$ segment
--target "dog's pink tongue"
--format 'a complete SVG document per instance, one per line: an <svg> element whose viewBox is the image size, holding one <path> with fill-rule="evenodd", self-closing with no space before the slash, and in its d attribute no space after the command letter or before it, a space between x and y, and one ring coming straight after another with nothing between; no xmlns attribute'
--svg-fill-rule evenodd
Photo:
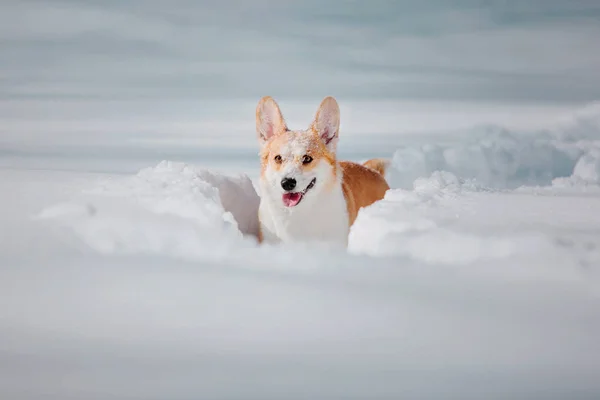
<svg viewBox="0 0 600 400"><path fill-rule="evenodd" d="M284 193L282 197L284 205L288 207L293 207L297 205L300 202L302 195L299 191L295 193Z"/></svg>

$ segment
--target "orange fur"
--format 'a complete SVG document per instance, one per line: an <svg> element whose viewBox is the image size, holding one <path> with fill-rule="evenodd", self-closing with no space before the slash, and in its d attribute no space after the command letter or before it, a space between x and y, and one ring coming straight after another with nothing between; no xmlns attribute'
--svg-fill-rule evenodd
<svg viewBox="0 0 600 400"><path fill-rule="evenodd" d="M262 243L264 238L263 237L262 229L261 228L259 223L258 229L257 236L256 238L258 243L260 244Z"/></svg>
<svg viewBox="0 0 600 400"><path fill-rule="evenodd" d="M347 206L349 221L349 226L352 226L358 214L360 208L368 206L384 197L386 192L390 188L383 175L365 166L353 162L345 161L340 162L343 173L342 187Z"/></svg>
<svg viewBox="0 0 600 400"><path fill-rule="evenodd" d="M377 158L379 159L371 159L363 163L363 165L374 170L383 176L385 176L385 173L387 168L389 164L388 160Z"/></svg>

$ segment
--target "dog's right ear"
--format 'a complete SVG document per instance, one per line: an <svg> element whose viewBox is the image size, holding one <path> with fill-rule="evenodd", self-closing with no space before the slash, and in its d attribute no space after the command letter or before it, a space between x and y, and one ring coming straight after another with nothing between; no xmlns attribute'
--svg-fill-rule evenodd
<svg viewBox="0 0 600 400"><path fill-rule="evenodd" d="M256 109L256 129L259 141L261 145L267 142L272 137L288 130L287 126L279 108L274 99L269 96L264 96L259 102Z"/></svg>

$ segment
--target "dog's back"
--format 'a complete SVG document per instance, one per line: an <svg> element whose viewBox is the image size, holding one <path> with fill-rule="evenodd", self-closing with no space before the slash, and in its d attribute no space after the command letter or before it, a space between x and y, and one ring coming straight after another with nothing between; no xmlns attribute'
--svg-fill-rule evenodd
<svg viewBox="0 0 600 400"><path fill-rule="evenodd" d="M352 226L357 216L359 209L370 205L376 201L383 199L387 190L391 189L384 177L387 161L380 159L372 159L362 164L346 161L339 162L343 172L342 187L347 206L349 221L349 226Z"/></svg>

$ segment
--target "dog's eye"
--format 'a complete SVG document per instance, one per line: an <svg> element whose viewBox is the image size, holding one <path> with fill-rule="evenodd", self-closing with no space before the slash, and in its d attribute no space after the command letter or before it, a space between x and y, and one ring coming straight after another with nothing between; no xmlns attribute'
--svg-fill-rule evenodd
<svg viewBox="0 0 600 400"><path fill-rule="evenodd" d="M280 155L276 155L274 158L274 161L277 163L281 163L282 161L282 157Z"/></svg>
<svg viewBox="0 0 600 400"><path fill-rule="evenodd" d="M312 157L308 155L304 155L302 160L303 164L308 164L312 162L313 160L313 158Z"/></svg>

